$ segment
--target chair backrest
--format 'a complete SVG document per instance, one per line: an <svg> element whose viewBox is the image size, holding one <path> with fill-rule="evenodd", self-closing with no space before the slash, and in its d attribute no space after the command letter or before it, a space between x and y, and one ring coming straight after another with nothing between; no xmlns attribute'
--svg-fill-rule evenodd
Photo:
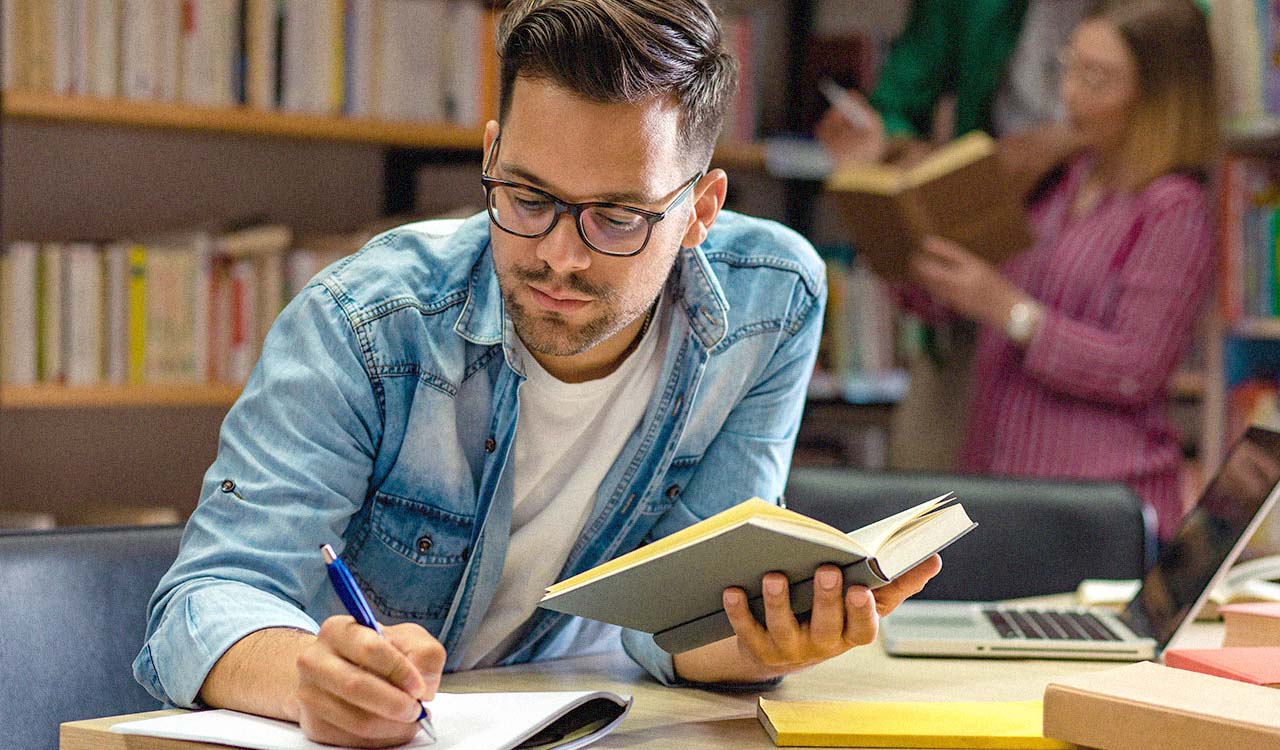
<svg viewBox="0 0 1280 750"><path fill-rule="evenodd" d="M143 642L146 603L177 554L181 526L71 529L0 534L0 702L5 746L35 750L57 750L60 722L157 709L161 707L132 677L131 665Z"/></svg>
<svg viewBox="0 0 1280 750"><path fill-rule="evenodd" d="M852 471L845 469L795 467L789 478L785 496L789 508L848 531L952 490L979 527L943 552L943 570L916 598L983 601L1072 591L1084 578L1140 578L1154 558L1154 518L1126 485L1113 483L992 478L963 475Z"/></svg>

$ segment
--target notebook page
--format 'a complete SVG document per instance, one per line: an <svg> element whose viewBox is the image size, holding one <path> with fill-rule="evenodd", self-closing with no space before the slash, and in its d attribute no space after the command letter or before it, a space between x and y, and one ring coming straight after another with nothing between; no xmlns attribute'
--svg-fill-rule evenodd
<svg viewBox="0 0 1280 750"><path fill-rule="evenodd" d="M572 708L595 698L605 698L619 705L619 717L590 736L589 742L608 732L620 722L630 708L631 697L599 692L531 692L527 693L440 693L429 703L438 737L434 745L422 733L398 750L429 748L436 750L507 750ZM333 746L312 742L305 737L297 724L222 709L194 712L112 725L111 732L223 744L256 750L332 750ZM581 739L571 747L586 745Z"/></svg>

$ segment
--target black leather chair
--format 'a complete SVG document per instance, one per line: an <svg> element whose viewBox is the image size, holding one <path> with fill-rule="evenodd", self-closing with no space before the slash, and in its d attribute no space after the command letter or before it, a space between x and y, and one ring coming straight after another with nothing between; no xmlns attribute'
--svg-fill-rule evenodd
<svg viewBox="0 0 1280 750"><path fill-rule="evenodd" d="M991 478L963 475L853 471L846 469L793 467L785 493L788 507L846 531L851 530L952 490L979 527L942 552L943 570L916 598L983 601L1072 591L1084 578L1140 578L1155 558L1155 518L1125 484L1111 483Z"/></svg>
<svg viewBox="0 0 1280 750"><path fill-rule="evenodd" d="M60 722L156 709L162 707L132 677L131 665L143 642L146 602L177 554L181 526L100 528L0 533L0 712L4 746L34 750L57 750Z"/></svg>

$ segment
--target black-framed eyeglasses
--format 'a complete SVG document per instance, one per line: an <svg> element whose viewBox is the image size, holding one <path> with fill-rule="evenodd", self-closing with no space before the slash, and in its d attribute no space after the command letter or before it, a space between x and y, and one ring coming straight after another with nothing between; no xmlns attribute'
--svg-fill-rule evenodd
<svg viewBox="0 0 1280 750"><path fill-rule="evenodd" d="M616 203L602 202L573 203L561 199L546 191L521 183L490 177L488 171L497 150L500 137L495 139L485 164L481 179L486 195L487 210L493 223L505 232L524 238L537 238L549 234L564 214L573 216L580 238L592 250L608 256L627 257L637 255L647 246L654 225L661 221L690 194L694 186L705 174L701 171L682 185L680 191L663 210L657 212Z"/></svg>

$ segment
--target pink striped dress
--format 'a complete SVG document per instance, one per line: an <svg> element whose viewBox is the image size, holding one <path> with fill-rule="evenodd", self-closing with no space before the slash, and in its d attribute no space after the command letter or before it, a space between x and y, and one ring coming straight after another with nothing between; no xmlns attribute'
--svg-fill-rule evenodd
<svg viewBox="0 0 1280 750"><path fill-rule="evenodd" d="M1179 436L1167 416L1166 386L1192 339L1196 319L1211 284L1214 248L1206 190L1200 182L1183 175L1163 175L1137 194L1106 196L1091 212L1073 220L1069 211L1086 170L1087 156L1074 161L1061 181L1032 208L1032 220L1039 236L1034 248L1005 265L1006 276L1046 307L1041 326L1025 351L1012 343L1000 331L981 326L975 360L973 409L959 463L962 471L994 475L1123 480L1158 513L1160 538L1165 539L1177 528L1181 515Z"/></svg>

